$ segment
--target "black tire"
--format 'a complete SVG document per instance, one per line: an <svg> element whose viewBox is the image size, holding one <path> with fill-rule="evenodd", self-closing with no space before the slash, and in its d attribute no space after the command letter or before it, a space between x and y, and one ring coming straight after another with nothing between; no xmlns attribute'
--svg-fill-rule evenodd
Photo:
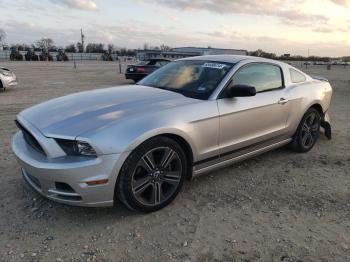
<svg viewBox="0 0 350 262"><path fill-rule="evenodd" d="M321 121L321 117L319 111L314 108L310 108L304 115L299 125L291 143L291 148L295 151L300 153L304 153L310 151L313 147L318 139Z"/></svg>
<svg viewBox="0 0 350 262"><path fill-rule="evenodd" d="M119 174L115 192L115 197L126 205L129 209L147 213L156 211L166 206L173 201L179 192L185 180L187 169L187 160L184 152L177 142L167 137L159 136L146 141L136 148L129 156L124 163Z"/></svg>

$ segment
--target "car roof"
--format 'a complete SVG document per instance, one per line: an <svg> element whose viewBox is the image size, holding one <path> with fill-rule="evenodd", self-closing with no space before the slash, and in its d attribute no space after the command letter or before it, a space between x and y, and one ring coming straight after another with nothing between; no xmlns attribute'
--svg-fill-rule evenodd
<svg viewBox="0 0 350 262"><path fill-rule="evenodd" d="M186 60L203 60L217 62L231 63L235 64L241 61L245 60L249 60L252 62L268 62L278 64L283 64L285 63L274 60L258 57L251 56L235 55L205 55L203 56L198 56L185 58L177 60L177 61Z"/></svg>

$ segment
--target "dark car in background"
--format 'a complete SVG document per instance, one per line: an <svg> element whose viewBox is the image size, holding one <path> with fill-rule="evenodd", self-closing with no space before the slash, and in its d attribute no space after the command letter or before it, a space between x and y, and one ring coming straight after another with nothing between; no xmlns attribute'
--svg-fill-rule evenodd
<svg viewBox="0 0 350 262"><path fill-rule="evenodd" d="M136 82L142 79L159 68L169 63L171 61L164 59L147 59L149 60L142 61L139 63L135 65L129 65L127 68L125 75L126 79L131 79L135 81Z"/></svg>

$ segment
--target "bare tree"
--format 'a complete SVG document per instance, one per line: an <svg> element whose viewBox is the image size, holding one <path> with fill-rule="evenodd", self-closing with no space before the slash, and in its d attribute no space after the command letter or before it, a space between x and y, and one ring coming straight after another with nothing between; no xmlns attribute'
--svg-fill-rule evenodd
<svg viewBox="0 0 350 262"><path fill-rule="evenodd" d="M65 47L65 52L77 53L75 52L77 52L77 48L76 48L75 44L71 44Z"/></svg>
<svg viewBox="0 0 350 262"><path fill-rule="evenodd" d="M6 38L6 34L4 30L0 28L0 45Z"/></svg>
<svg viewBox="0 0 350 262"><path fill-rule="evenodd" d="M88 43L86 47L86 53L103 53L105 52L104 48L104 44L100 43Z"/></svg>
<svg viewBox="0 0 350 262"><path fill-rule="evenodd" d="M106 49L108 49L108 53L111 54L115 51L115 46L112 44L108 44L108 48Z"/></svg>
<svg viewBox="0 0 350 262"><path fill-rule="evenodd" d="M160 47L160 50L165 51L170 51L171 49L172 48L166 45L162 44Z"/></svg>
<svg viewBox="0 0 350 262"><path fill-rule="evenodd" d="M84 47L81 42L77 42L77 46L76 44L78 52L79 53L83 53L84 51Z"/></svg>
<svg viewBox="0 0 350 262"><path fill-rule="evenodd" d="M41 39L36 43L39 48L46 51L46 52L50 52L49 51L54 45L54 41L50 38L43 38Z"/></svg>

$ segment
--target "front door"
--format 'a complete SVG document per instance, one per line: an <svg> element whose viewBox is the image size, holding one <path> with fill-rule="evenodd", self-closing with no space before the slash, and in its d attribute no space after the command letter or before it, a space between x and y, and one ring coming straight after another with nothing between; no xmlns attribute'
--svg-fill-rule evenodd
<svg viewBox="0 0 350 262"><path fill-rule="evenodd" d="M286 122L289 110L288 95L288 91L284 87L282 69L278 66L273 64L263 63L254 63L243 66L233 77L230 85L246 85L255 86L257 93L255 96L250 97L222 98L217 100L220 116L220 135L219 139L220 145L220 153L224 155L257 144L275 140L283 136L286 130Z"/></svg>

